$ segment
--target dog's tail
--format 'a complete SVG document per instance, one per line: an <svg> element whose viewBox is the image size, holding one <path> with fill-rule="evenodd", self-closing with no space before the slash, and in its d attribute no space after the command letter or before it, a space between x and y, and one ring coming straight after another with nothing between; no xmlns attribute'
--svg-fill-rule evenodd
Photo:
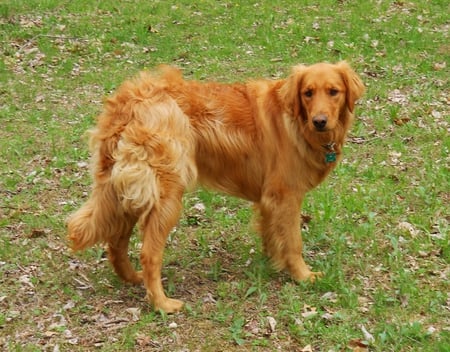
<svg viewBox="0 0 450 352"><path fill-rule="evenodd" d="M95 186L90 198L82 207L69 218L67 223L68 231L68 237L71 242L71 248L74 250L81 250L94 245L99 242L105 242L109 241L114 237L123 233L124 231L129 230L129 219L124 215L124 211L118 202L116 194L111 184L110 183L100 186Z"/></svg>
<svg viewBox="0 0 450 352"><path fill-rule="evenodd" d="M97 127L90 132L91 149L93 153L93 164L94 186L90 199L68 220L68 236L74 250L80 250L101 242L112 243L130 228L130 221L136 221L147 216L161 199L165 197L164 191L165 187L178 186L184 189L194 182L197 173L194 161L194 141L188 118L173 99L166 93L164 87L152 84L154 77L142 76L136 80L125 82L115 95L107 101L104 112L99 118Z"/></svg>
<svg viewBox="0 0 450 352"><path fill-rule="evenodd" d="M89 199L83 206L70 217L67 223L69 239L73 250L82 250L99 242L113 244L117 242L121 236L127 235L139 218L146 215L150 212L160 196L157 176L145 160L139 160L134 153L129 150L131 146L127 143L120 142L115 153L115 162L109 173L109 177L102 181L97 173L93 189ZM138 151L134 145L134 150L138 155L144 151Z"/></svg>

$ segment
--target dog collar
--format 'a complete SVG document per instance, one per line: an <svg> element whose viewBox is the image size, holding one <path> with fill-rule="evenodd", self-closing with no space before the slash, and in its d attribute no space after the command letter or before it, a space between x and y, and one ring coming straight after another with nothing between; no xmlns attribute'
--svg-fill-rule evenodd
<svg viewBox="0 0 450 352"><path fill-rule="evenodd" d="M326 149L325 158L325 163L331 163L336 162L337 158L337 156L335 148L336 143L332 141L322 146Z"/></svg>

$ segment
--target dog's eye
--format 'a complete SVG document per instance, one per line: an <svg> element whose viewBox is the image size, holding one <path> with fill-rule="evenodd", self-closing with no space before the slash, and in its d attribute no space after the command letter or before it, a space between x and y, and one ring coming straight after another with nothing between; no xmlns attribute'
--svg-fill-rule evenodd
<svg viewBox="0 0 450 352"><path fill-rule="evenodd" d="M329 93L331 96L335 96L340 92L336 89L332 88L333 89L330 89Z"/></svg>
<svg viewBox="0 0 450 352"><path fill-rule="evenodd" d="M313 96L313 91L310 89L304 92L304 94L305 96L309 98Z"/></svg>

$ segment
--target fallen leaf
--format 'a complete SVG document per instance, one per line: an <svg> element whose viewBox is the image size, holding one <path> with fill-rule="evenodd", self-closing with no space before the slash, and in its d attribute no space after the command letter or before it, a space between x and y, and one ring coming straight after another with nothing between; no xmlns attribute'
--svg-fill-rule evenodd
<svg viewBox="0 0 450 352"><path fill-rule="evenodd" d="M311 306L305 304L303 308L303 313L301 314L303 318L309 318L318 314L317 309L315 307L311 307Z"/></svg>
<svg viewBox="0 0 450 352"><path fill-rule="evenodd" d="M254 335L258 335L260 333L260 329L258 321L256 319L252 319L247 323L245 325L245 329L250 333Z"/></svg>
<svg viewBox="0 0 450 352"><path fill-rule="evenodd" d="M71 338L73 339L68 339L67 342L72 345L77 345L79 342L78 338Z"/></svg>
<svg viewBox="0 0 450 352"><path fill-rule="evenodd" d="M418 231L411 223L407 222L401 222L397 225L398 229L408 232L412 237L416 237L419 233L419 229Z"/></svg>
<svg viewBox="0 0 450 352"><path fill-rule="evenodd" d="M348 346L351 350L355 352L364 351L368 351L368 343L360 339L353 339L349 341Z"/></svg>
<svg viewBox="0 0 450 352"><path fill-rule="evenodd" d="M401 164L401 159L402 153L400 152L392 151L390 152L389 153L390 161L391 165L395 166Z"/></svg>
<svg viewBox="0 0 450 352"><path fill-rule="evenodd" d="M435 327L431 326L426 329L428 330L426 330L428 335L433 335L437 330Z"/></svg>
<svg viewBox="0 0 450 352"><path fill-rule="evenodd" d="M398 118L394 120L394 122L397 126L401 126L409 122L410 122L411 119L408 117L404 117L402 118Z"/></svg>
<svg viewBox="0 0 450 352"><path fill-rule="evenodd" d="M442 113L436 110L432 110L431 114L433 118L438 119L442 118Z"/></svg>
<svg viewBox="0 0 450 352"><path fill-rule="evenodd" d="M67 339L73 339L73 335L71 331L72 330L66 329L63 333L64 337Z"/></svg>
<svg viewBox="0 0 450 352"><path fill-rule="evenodd" d="M30 287L34 289L34 286L30 279L31 278L27 275L23 275L19 277L19 282L21 282L21 283Z"/></svg>
<svg viewBox="0 0 450 352"><path fill-rule="evenodd" d="M217 302L214 298L212 294L208 292L203 299L204 304L205 303L209 303L216 304Z"/></svg>
<svg viewBox="0 0 450 352"><path fill-rule="evenodd" d="M58 332L52 331L45 331L44 334L45 337L50 338L58 334Z"/></svg>
<svg viewBox="0 0 450 352"><path fill-rule="evenodd" d="M34 228L36 229L32 229L31 234L28 236L31 238L38 238L44 236L45 236L50 233L50 230L48 229L44 229Z"/></svg>
<svg viewBox="0 0 450 352"><path fill-rule="evenodd" d="M327 320L329 321L333 319L333 315L329 313L324 313L321 317L322 319Z"/></svg>
<svg viewBox="0 0 450 352"><path fill-rule="evenodd" d="M69 310L75 307L75 302L73 300L69 300L63 307L64 310Z"/></svg>
<svg viewBox="0 0 450 352"><path fill-rule="evenodd" d="M320 39L316 37L305 36L304 40L307 44L314 41L318 41Z"/></svg>
<svg viewBox="0 0 450 352"><path fill-rule="evenodd" d="M303 318L309 318L314 316L318 314L317 311L307 311L309 312L304 312L301 314Z"/></svg>
<svg viewBox="0 0 450 352"><path fill-rule="evenodd" d="M275 332L276 327L277 323L275 319L273 317L269 316L268 315L267 320L269 325L269 329L271 333Z"/></svg>
<svg viewBox="0 0 450 352"><path fill-rule="evenodd" d="M401 104L399 105L404 105L408 103L408 96L400 91L399 89L396 89L388 93L388 100L394 103Z"/></svg>
<svg viewBox="0 0 450 352"><path fill-rule="evenodd" d="M40 94L36 96L35 99L35 103L37 103L44 102L45 100L45 95L41 94Z"/></svg>
<svg viewBox="0 0 450 352"><path fill-rule="evenodd" d="M446 63L445 61L443 62L437 62L433 64L433 69L437 71L442 70L446 68Z"/></svg>
<svg viewBox="0 0 450 352"><path fill-rule="evenodd" d="M370 343L376 342L375 341L375 339L372 334L369 333L366 329L364 325L360 325L362 326L360 327L366 341Z"/></svg>
<svg viewBox="0 0 450 352"><path fill-rule="evenodd" d="M151 25L148 25L147 27L147 31L148 33L152 33L156 34L160 32L157 29Z"/></svg>
<svg viewBox="0 0 450 352"><path fill-rule="evenodd" d="M140 320L140 316L141 312L140 308L127 308L126 311L127 313L131 314L133 322L134 320L135 322Z"/></svg>
<svg viewBox="0 0 450 352"><path fill-rule="evenodd" d="M337 294L334 292L328 291L330 292L327 292L321 296L321 299L327 300L331 302L337 302Z"/></svg>
<svg viewBox="0 0 450 352"><path fill-rule="evenodd" d="M301 214L302 223L304 223L302 224L310 223L312 219L312 216L310 215L305 214Z"/></svg>
<svg viewBox="0 0 450 352"><path fill-rule="evenodd" d="M145 334L138 333L136 337L136 344L140 347L150 346L151 347L159 349L157 350L161 349L161 347L160 343L151 339L151 337Z"/></svg>

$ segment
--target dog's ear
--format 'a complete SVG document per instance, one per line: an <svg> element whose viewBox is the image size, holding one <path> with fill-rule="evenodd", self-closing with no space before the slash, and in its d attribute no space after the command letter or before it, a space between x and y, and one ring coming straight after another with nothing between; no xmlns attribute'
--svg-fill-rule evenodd
<svg viewBox="0 0 450 352"><path fill-rule="evenodd" d="M353 70L346 61L342 61L337 64L338 68L345 84L347 89L346 97L346 101L348 109L353 113L355 103L363 94L365 90L364 84L360 78Z"/></svg>
<svg viewBox="0 0 450 352"><path fill-rule="evenodd" d="M306 66L302 65L298 65L293 67L291 73L284 83L280 89L280 96L283 103L289 113L292 117L297 118L300 114L300 109L301 100L300 98L301 92L300 92L302 76Z"/></svg>

